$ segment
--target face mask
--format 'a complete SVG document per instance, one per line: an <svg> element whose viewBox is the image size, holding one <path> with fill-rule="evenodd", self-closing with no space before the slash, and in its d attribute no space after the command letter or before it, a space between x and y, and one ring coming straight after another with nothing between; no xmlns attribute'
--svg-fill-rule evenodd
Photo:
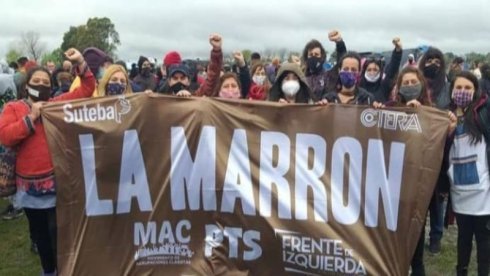
<svg viewBox="0 0 490 276"><path fill-rule="evenodd" d="M117 83L108 83L107 85L106 94L111 96L112 95L120 95L124 93L126 89L126 85L125 84Z"/></svg>
<svg viewBox="0 0 490 276"><path fill-rule="evenodd" d="M434 79L436 77L438 73L440 68L435 64L430 64L429 66L425 66L423 72L425 77L429 78L430 79Z"/></svg>
<svg viewBox="0 0 490 276"><path fill-rule="evenodd" d="M68 92L70 88L71 84L69 83L62 83L60 87L60 90L63 92Z"/></svg>
<svg viewBox="0 0 490 276"><path fill-rule="evenodd" d="M340 77L341 84L346 88L349 89L355 86L357 81L357 73L346 71L340 71L339 75Z"/></svg>
<svg viewBox="0 0 490 276"><path fill-rule="evenodd" d="M467 90L455 90L457 89L453 90L453 100L456 105L457 106L464 109L465 108L472 102L472 96L473 96L471 92Z"/></svg>
<svg viewBox="0 0 490 276"><path fill-rule="evenodd" d="M253 76L253 82L257 84L258 85L263 85L265 81L266 76L265 78L265 76L261 76L255 75L257 76Z"/></svg>
<svg viewBox="0 0 490 276"><path fill-rule="evenodd" d="M50 97L51 93L51 88L47 86L41 85L27 85L26 88L28 94L34 102L41 101L48 101Z"/></svg>
<svg viewBox="0 0 490 276"><path fill-rule="evenodd" d="M369 82L374 83L378 81L380 77L380 72L379 72L376 74L374 74L366 72L365 75L366 80Z"/></svg>
<svg viewBox="0 0 490 276"><path fill-rule="evenodd" d="M312 74L315 74L320 73L323 67L323 61L321 58L317 57L311 57L307 59L307 63L308 69Z"/></svg>
<svg viewBox="0 0 490 276"><path fill-rule="evenodd" d="M299 81L295 80L288 80L283 82L281 87L284 94L290 97L291 97L295 96L298 92L300 88L300 86Z"/></svg>
<svg viewBox="0 0 490 276"><path fill-rule="evenodd" d="M419 98L422 89L422 85L419 83L420 84L405 86L401 86L399 92L400 94L406 102Z"/></svg>
<svg viewBox="0 0 490 276"><path fill-rule="evenodd" d="M174 85L170 86L171 93L172 91L174 95L175 94L182 90L185 90L187 88L183 83L179 82L175 83Z"/></svg>
<svg viewBox="0 0 490 276"><path fill-rule="evenodd" d="M235 90L221 90L219 93L219 97L223 98L232 99L239 99L240 97L240 93Z"/></svg>
<svg viewBox="0 0 490 276"><path fill-rule="evenodd" d="M142 67L141 74L142 76L146 77L150 76L150 71L151 69L147 67L143 68Z"/></svg>

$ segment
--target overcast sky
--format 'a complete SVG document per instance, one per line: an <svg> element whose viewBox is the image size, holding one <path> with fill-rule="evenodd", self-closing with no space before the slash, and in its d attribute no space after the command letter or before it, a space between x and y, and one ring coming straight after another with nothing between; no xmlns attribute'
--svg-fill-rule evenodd
<svg viewBox="0 0 490 276"><path fill-rule="evenodd" d="M34 31L41 33L41 39L50 51L61 45L63 35L70 27L85 24L89 17L109 17L114 24L120 36L121 43L116 54L126 60L136 60L140 54L160 58L170 50L179 50L184 58L207 57L210 47L207 36L215 31L224 36L223 49L228 52L237 49L249 49L259 52L267 48L286 48L292 51L301 51L307 41L313 38L319 39L330 53L335 48L326 35L330 30L339 29L349 50L366 51L378 51L392 49L392 37L399 36L405 49L423 44L438 46L443 52L451 51L458 54L474 51L490 53L490 0L404 0L400 1L384 0L239 0L173 0L169 1L141 0L41 0L0 0L0 13L3 23L0 29L0 59L4 58L11 42L19 39L21 32Z"/></svg>

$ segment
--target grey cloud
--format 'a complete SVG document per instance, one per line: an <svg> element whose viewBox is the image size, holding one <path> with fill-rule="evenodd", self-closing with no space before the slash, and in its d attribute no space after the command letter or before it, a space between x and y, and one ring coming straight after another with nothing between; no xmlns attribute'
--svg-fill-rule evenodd
<svg viewBox="0 0 490 276"><path fill-rule="evenodd" d="M328 41L327 34L332 29L340 30L349 49L361 51L379 51L392 49L391 41L393 37L400 36L406 48L426 44L435 45L443 50L461 54L473 51L490 52L490 20L488 16L490 1L484 0L465 1L461 0L445 1L441 0L429 1L421 0L391 1L374 0L370 1L347 0L337 1L311 0L306 2L293 0L249 1L211 0L158 1L142 0L99 1L49 0L42 1L18 0L2 3L0 14L7 24L0 31L3 42L0 46L0 57L4 56L11 41L17 39L21 32L32 30L40 32L49 49L53 49L61 44L63 34L72 26L84 24L89 17L109 17L115 25L122 42L117 53L120 58L135 60L142 54L161 60L164 54L171 50L179 50L185 58L199 57L204 58L209 55L210 46L207 41L210 33L217 32L223 35L225 51L230 52L236 49L248 49L262 51L267 48L286 48L292 51L301 51L307 41L313 38L319 39L330 53L334 48L334 44Z"/></svg>

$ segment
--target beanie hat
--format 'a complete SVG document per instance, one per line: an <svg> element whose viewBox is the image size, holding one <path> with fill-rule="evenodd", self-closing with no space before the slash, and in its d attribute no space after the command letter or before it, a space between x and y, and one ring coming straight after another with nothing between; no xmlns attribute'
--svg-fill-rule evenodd
<svg viewBox="0 0 490 276"><path fill-rule="evenodd" d="M182 62L181 57L179 53L175 51L171 51L166 54L163 61L164 65L168 67L169 66L175 64L179 64Z"/></svg>
<svg viewBox="0 0 490 276"><path fill-rule="evenodd" d="M89 68L94 76L97 76L100 67L103 65L106 60L107 54L101 50L95 47L89 47L84 50L82 54Z"/></svg>

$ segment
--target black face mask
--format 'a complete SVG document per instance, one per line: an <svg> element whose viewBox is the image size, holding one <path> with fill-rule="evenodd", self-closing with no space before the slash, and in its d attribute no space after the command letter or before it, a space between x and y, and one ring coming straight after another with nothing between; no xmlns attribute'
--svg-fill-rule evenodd
<svg viewBox="0 0 490 276"><path fill-rule="evenodd" d="M324 60L323 62L322 58L316 57L311 57L307 59L307 63L308 69L311 74L316 74L322 71Z"/></svg>
<svg viewBox="0 0 490 276"><path fill-rule="evenodd" d="M435 64L430 64L429 66L425 66L423 70L424 76L429 79L434 79L437 75L439 73L440 67Z"/></svg>
<svg viewBox="0 0 490 276"><path fill-rule="evenodd" d="M142 67L141 74L141 75L145 77L149 77L150 76L151 68L145 68L147 67L143 68Z"/></svg>
<svg viewBox="0 0 490 276"><path fill-rule="evenodd" d="M34 102L41 101L48 101L50 97L51 93L51 88L47 86L41 85L27 85L26 87L26 91L28 95Z"/></svg>
<svg viewBox="0 0 490 276"><path fill-rule="evenodd" d="M186 87L183 83L180 82L175 83L174 85L170 86L170 89L173 94L175 94L182 90L183 90L187 89L187 85Z"/></svg>

